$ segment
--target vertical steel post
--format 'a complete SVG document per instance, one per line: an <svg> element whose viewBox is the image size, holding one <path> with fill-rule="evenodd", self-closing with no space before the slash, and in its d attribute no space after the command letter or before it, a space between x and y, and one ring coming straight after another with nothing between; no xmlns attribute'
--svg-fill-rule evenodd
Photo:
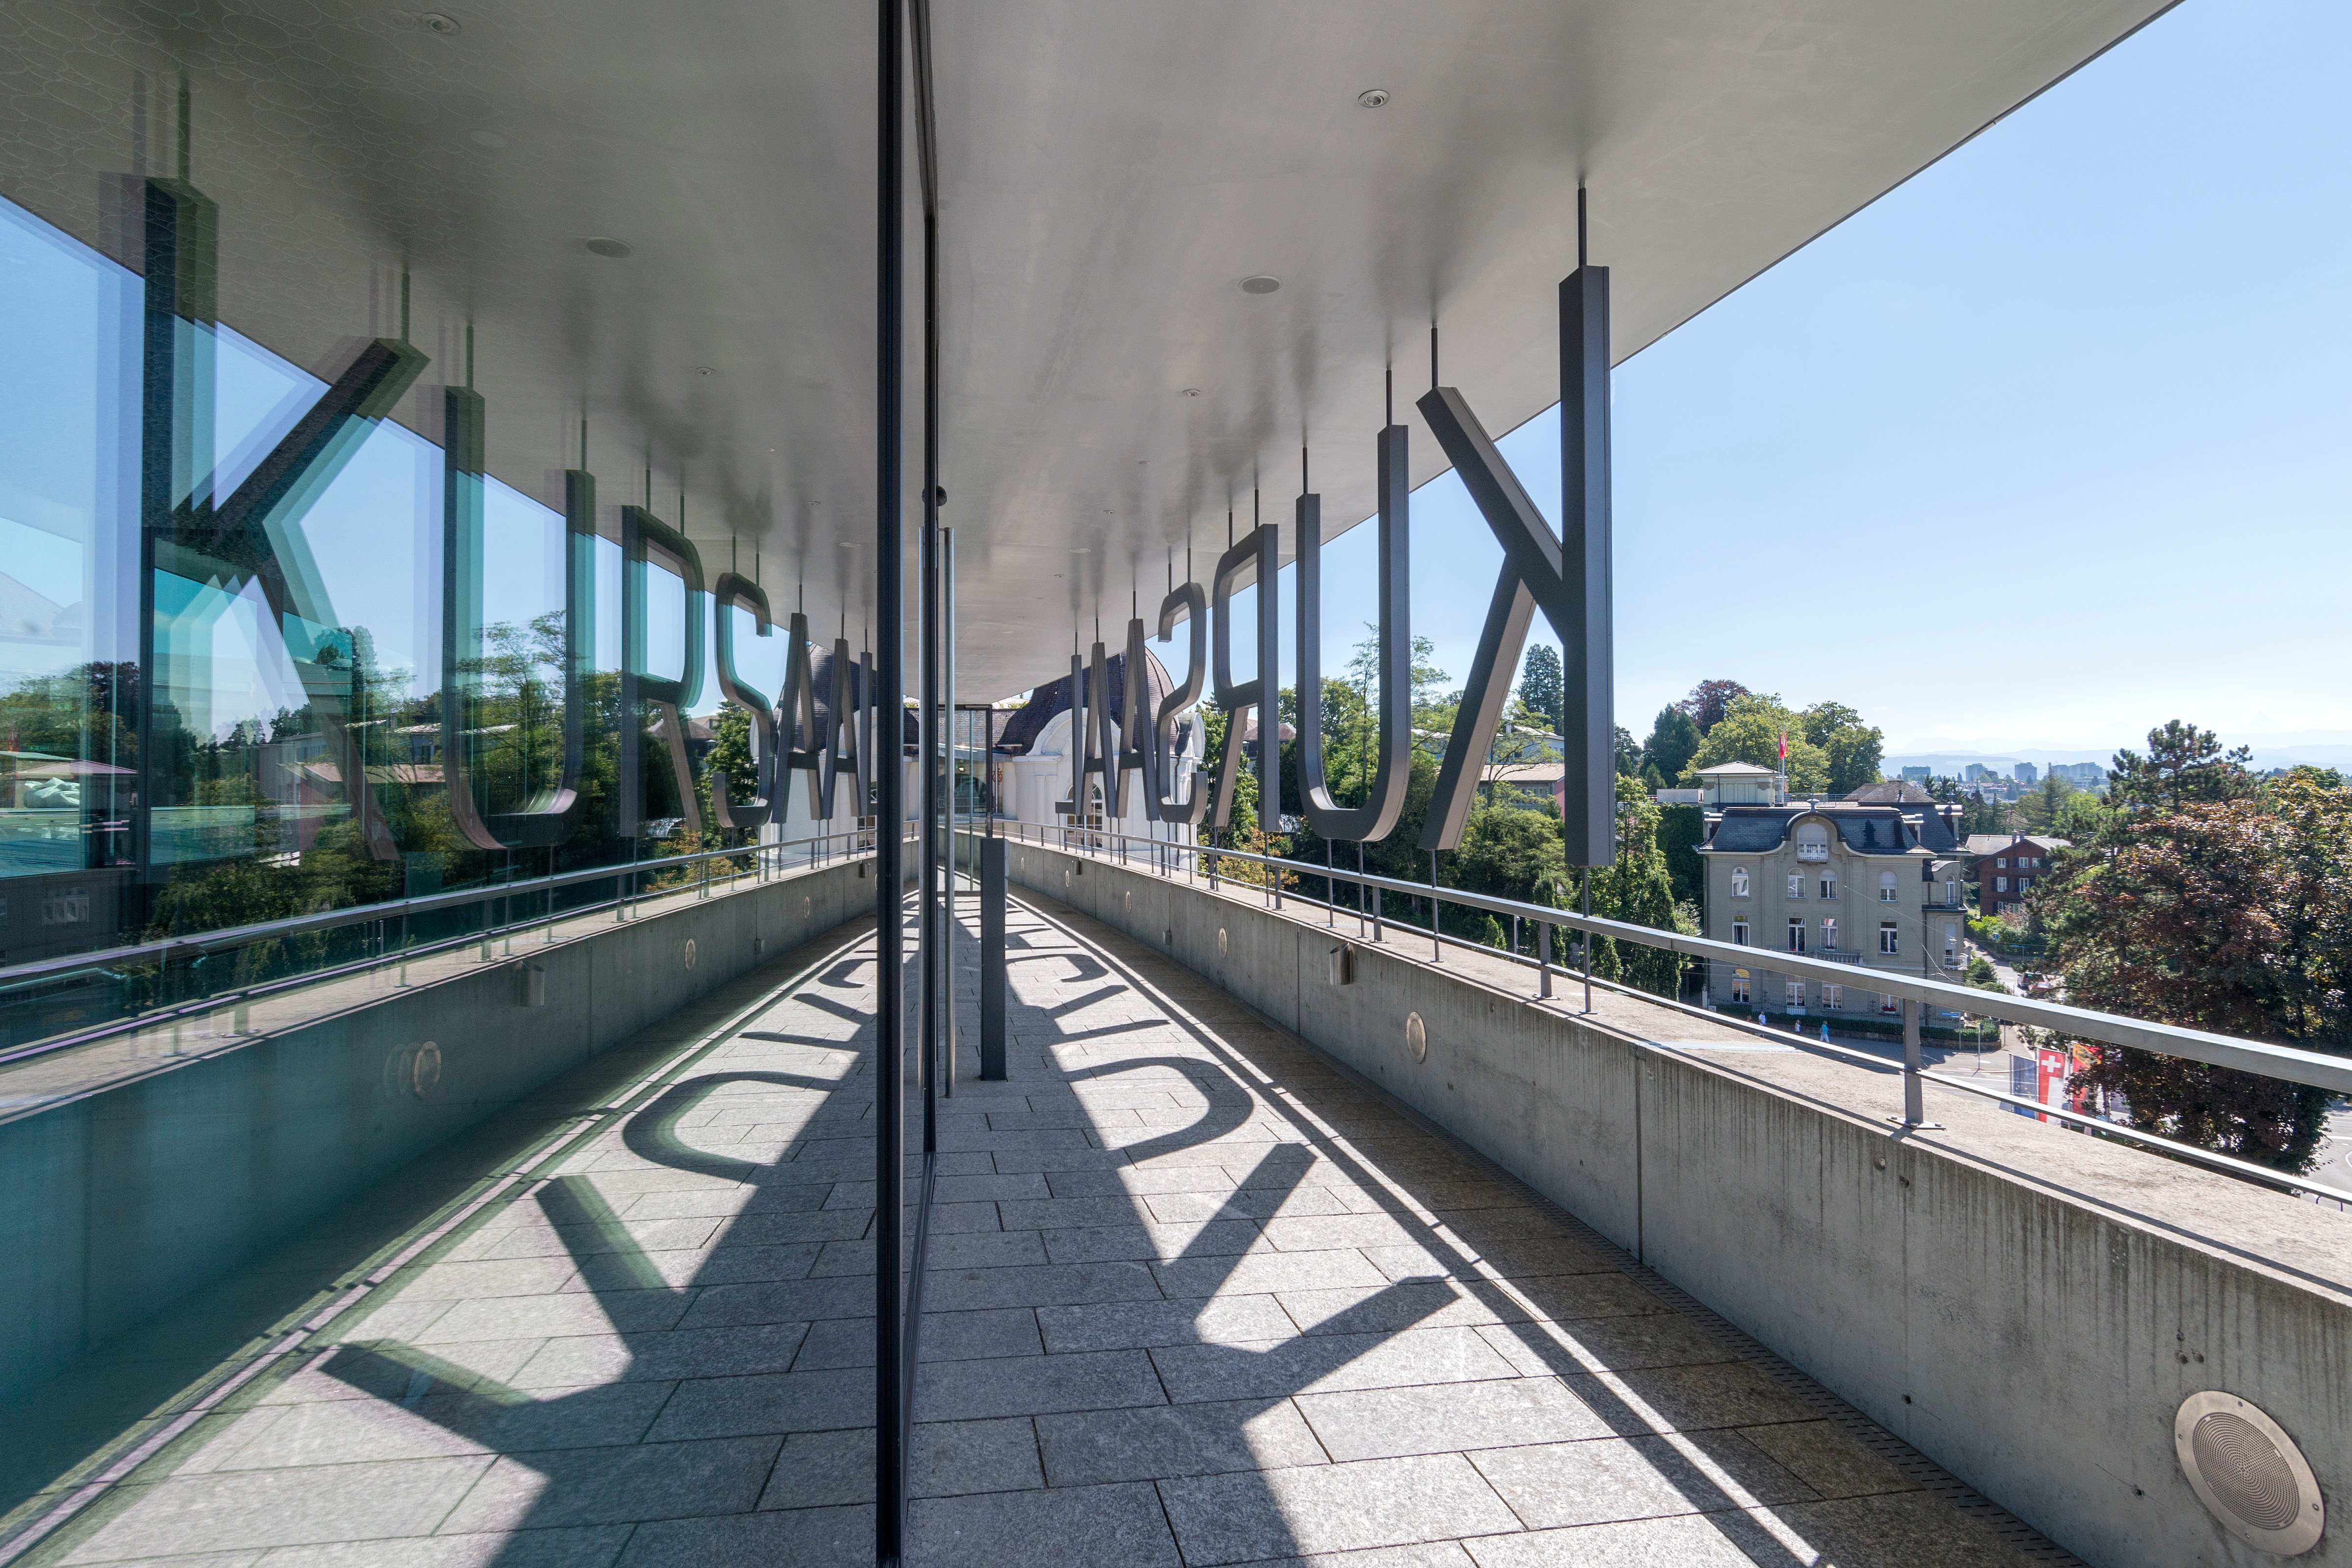
<svg viewBox="0 0 2352 1568"><path fill-rule="evenodd" d="M944 847L945 879L941 921L942 1056L941 1073L943 1092L951 1099L956 1079L957 1021L956 999L957 882L957 720L955 703L955 584L953 529L941 530L941 715L946 729ZM936 434L928 438L933 452L931 466L936 468ZM927 393L927 406L936 408L936 390Z"/></svg>
<svg viewBox="0 0 2352 1568"><path fill-rule="evenodd" d="M1590 868L1615 859L1613 683L1612 610L1612 492L1610 411L1611 325L1609 269L1587 264L1585 192L1578 191L1578 268L1559 286L1559 374L1560 396L1562 595L1581 635L1570 637L1562 626L1564 784L1563 820L1568 865Z"/></svg>
<svg viewBox="0 0 2352 1568"><path fill-rule="evenodd" d="M1006 940L1008 841L992 833L980 841L981 960L981 1076L983 1080L1001 1081L1007 1078L1006 1004L1007 973Z"/></svg>
<svg viewBox="0 0 2352 1568"><path fill-rule="evenodd" d="M1440 933L1441 920L1439 904L1437 852L1433 849L1430 852L1432 897L1433 963L1442 963L1442 939Z"/></svg>
<svg viewBox="0 0 2352 1568"><path fill-rule="evenodd" d="M1592 1009L1591 970L1592 934L1589 929L1580 933L1580 944L1581 950L1583 979L1583 1011L1589 1015ZM1591 916L1591 869L1588 866L1583 874L1580 903L1582 914L1589 920Z"/></svg>
<svg viewBox="0 0 2352 1568"><path fill-rule="evenodd" d="M1538 951L1539 975L1538 997L1549 999L1552 994L1552 928L1549 921L1538 921Z"/></svg>
<svg viewBox="0 0 2352 1568"><path fill-rule="evenodd" d="M1903 1003L1904 1094L1903 1126L1916 1128L1925 1125L1922 1069L1921 1004L1906 998Z"/></svg>
<svg viewBox="0 0 2352 1568"><path fill-rule="evenodd" d="M877 242L876 611L880 640L877 700L887 735L879 773L879 814L884 822L876 842L877 954L876 1158L876 1558L880 1564L897 1564L902 1558L907 1482L901 1361L903 1160L902 796L903 588L901 494L902 72L901 0L877 0Z"/></svg>

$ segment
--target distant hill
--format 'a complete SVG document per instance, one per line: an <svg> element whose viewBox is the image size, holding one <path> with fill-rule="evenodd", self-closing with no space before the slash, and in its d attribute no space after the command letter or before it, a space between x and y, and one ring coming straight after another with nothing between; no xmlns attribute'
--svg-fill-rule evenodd
<svg viewBox="0 0 2352 1568"><path fill-rule="evenodd" d="M2011 752L1914 752L1886 755L1882 769L1889 777L1898 777L1905 766L1927 766L1937 776L1958 776L1969 763L1981 763L2007 778L2018 762L2032 762L2043 771L2053 763L2095 763L2104 768L2111 763L2114 748L2070 751L2026 750ZM2258 745L2252 749L2252 765L2259 772L2306 764L2352 772L2352 744L2330 743Z"/></svg>

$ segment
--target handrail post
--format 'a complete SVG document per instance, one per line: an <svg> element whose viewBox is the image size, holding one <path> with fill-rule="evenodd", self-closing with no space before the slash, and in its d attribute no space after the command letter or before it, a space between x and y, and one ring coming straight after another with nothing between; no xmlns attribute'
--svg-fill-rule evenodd
<svg viewBox="0 0 2352 1568"><path fill-rule="evenodd" d="M1539 981L1538 998L1549 999L1552 994L1552 929L1549 922L1538 921L1537 924L1537 933Z"/></svg>
<svg viewBox="0 0 2352 1568"><path fill-rule="evenodd" d="M1592 932L1588 929L1580 933L1580 942L1582 959L1583 984L1583 1012L1589 1015L1592 1010L1591 965ZM1581 911L1588 920L1591 915L1591 868L1587 867L1582 879Z"/></svg>
<svg viewBox="0 0 2352 1568"><path fill-rule="evenodd" d="M1438 887L1437 851L1432 850L1430 856L1431 863L1433 962L1442 963L1442 941L1440 931L1442 921Z"/></svg>
<svg viewBox="0 0 2352 1568"><path fill-rule="evenodd" d="M1906 997L1902 1003L1904 1055L1904 1108L1900 1122L1906 1129L1921 1129L1933 1125L1926 1121L1924 1114L1924 1089L1922 1076L1922 1005Z"/></svg>

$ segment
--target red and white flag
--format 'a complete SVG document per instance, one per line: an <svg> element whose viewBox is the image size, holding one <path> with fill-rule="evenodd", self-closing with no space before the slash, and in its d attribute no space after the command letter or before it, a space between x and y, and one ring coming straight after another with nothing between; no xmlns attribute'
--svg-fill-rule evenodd
<svg viewBox="0 0 2352 1568"><path fill-rule="evenodd" d="M1779 735L1777 755L1780 761L1785 763L1789 753L1788 741L1785 729L1781 729Z"/></svg>

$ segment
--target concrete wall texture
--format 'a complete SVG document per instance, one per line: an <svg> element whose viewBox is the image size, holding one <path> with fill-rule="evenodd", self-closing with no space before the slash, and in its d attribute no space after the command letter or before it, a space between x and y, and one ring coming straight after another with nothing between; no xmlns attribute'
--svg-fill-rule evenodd
<svg viewBox="0 0 2352 1568"><path fill-rule="evenodd" d="M0 1400L46 1382L84 1354L229 1271L448 1138L764 961L874 909L875 883L858 862L846 861L595 929L451 978L389 994L382 1000L0 1124ZM520 971L528 963L544 971L543 1002L527 1007ZM437 1074L415 1071L416 1053L429 1040L437 1050Z"/></svg>
<svg viewBox="0 0 2352 1568"><path fill-rule="evenodd" d="M1356 943L1354 984L1331 984L1328 955L1340 935L1254 904L1016 841L1009 877L1164 952L1412 1106L1599 1230L1969 1484L2094 1564L2277 1563L2224 1531L2194 1497L2173 1452L2173 1413L2190 1392L2223 1388L2262 1405L2298 1441L2331 1507L2352 1505L2352 1302L2338 1217L2217 1175L1996 1112L1979 1116L1995 1156L1896 1138L1879 1118L1733 1074L1371 944ZM2352 1563L2346 1531L2332 1526L2303 1563ZM1416 1063L1403 1043L1406 1014L1423 1018L1428 1056ZM2330 1226L2308 1259L2294 1244Z"/></svg>

